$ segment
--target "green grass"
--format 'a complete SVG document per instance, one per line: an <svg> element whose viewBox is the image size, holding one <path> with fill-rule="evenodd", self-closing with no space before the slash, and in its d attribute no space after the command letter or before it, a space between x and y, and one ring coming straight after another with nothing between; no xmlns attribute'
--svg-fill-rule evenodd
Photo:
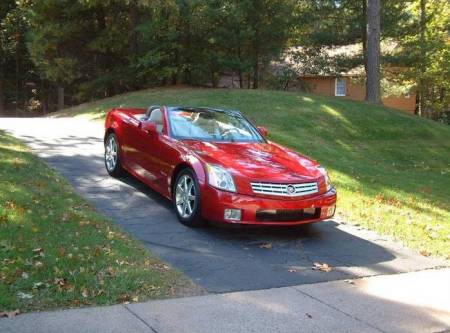
<svg viewBox="0 0 450 333"><path fill-rule="evenodd" d="M93 207L74 192L70 185L38 158L31 154L19 141L0 131L0 312L18 309L22 312L60 307L72 307L129 302L187 294L198 291L191 281L150 254L139 242L132 239L115 225L96 212Z"/></svg>
<svg viewBox="0 0 450 333"><path fill-rule="evenodd" d="M270 132L270 139L290 147L315 159L328 168L338 191L338 217L355 224L363 226L383 234L390 235L426 255L435 255L450 259L450 127L391 109L343 99L304 94L257 90L224 90L176 88L170 89L152 89L121 95L68 109L54 116L82 116L101 120L109 108L119 106L131 106L144 107L154 104L206 106L239 109L258 125L266 126Z"/></svg>

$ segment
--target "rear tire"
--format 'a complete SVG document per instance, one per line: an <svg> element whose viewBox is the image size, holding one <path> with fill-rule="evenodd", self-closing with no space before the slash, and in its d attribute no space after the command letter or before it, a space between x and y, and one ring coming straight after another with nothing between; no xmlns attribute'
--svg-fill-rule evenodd
<svg viewBox="0 0 450 333"><path fill-rule="evenodd" d="M120 148L119 143L115 134L116 133L111 132L107 137L105 141L105 152L104 156L105 166L107 171L110 176L114 177L118 177L123 176L124 170L121 164L120 153Z"/></svg>
<svg viewBox="0 0 450 333"><path fill-rule="evenodd" d="M172 199L175 212L179 221L183 224L189 227L201 227L206 225L206 221L201 217L200 187L195 173L191 169L187 168L178 173L175 181L172 195Z"/></svg>

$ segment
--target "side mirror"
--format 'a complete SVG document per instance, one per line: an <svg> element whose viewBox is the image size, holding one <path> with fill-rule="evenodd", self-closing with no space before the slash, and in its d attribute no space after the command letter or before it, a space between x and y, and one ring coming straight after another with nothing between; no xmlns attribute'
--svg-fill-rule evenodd
<svg viewBox="0 0 450 333"><path fill-rule="evenodd" d="M267 137L268 136L268 132L267 128L260 126L257 127L257 128L260 133L263 137Z"/></svg>
<svg viewBox="0 0 450 333"><path fill-rule="evenodd" d="M146 132L150 134L153 134L157 132L157 127L156 123L147 121L142 123L141 124L141 129Z"/></svg>

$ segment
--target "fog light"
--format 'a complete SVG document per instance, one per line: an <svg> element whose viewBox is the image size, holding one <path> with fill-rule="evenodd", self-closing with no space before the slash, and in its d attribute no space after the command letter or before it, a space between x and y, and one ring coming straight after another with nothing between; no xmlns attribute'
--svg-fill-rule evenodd
<svg viewBox="0 0 450 333"><path fill-rule="evenodd" d="M225 209L224 212L224 219L231 220L241 220L241 210L239 209Z"/></svg>
<svg viewBox="0 0 450 333"><path fill-rule="evenodd" d="M326 216L329 217L333 216L335 212L335 206L331 206L327 208L327 212Z"/></svg>

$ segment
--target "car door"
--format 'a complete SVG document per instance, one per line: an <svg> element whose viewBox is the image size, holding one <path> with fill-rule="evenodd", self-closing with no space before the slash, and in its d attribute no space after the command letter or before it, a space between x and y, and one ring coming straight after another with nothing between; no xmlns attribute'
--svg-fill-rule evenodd
<svg viewBox="0 0 450 333"><path fill-rule="evenodd" d="M162 170L164 164L162 154L162 138L165 134L164 115L160 108L152 110L147 120L145 120L141 123L148 122L152 122L156 124L156 132L148 132L140 126L133 145L135 149L133 159L136 163L134 171L147 183L158 191L162 192L163 189L161 185L164 174Z"/></svg>
<svg viewBox="0 0 450 333"><path fill-rule="evenodd" d="M140 128L141 122L137 119L130 113L123 113L121 126L122 132L120 144L122 153L122 163L130 170L134 173L138 165L136 159L137 156L136 151L135 143L140 140Z"/></svg>

